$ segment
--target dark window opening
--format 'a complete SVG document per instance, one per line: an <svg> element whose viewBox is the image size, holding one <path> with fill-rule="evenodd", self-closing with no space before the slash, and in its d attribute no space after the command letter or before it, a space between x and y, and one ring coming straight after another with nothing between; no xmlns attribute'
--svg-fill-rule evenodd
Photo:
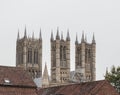
<svg viewBox="0 0 120 95"><path fill-rule="evenodd" d="M18 63L21 64L23 63L23 55L24 54L20 53L18 55Z"/></svg>
<svg viewBox="0 0 120 95"><path fill-rule="evenodd" d="M38 64L38 50L35 50L34 53L34 63L37 64Z"/></svg>
<svg viewBox="0 0 120 95"><path fill-rule="evenodd" d="M32 63L32 49L28 49L28 63Z"/></svg>

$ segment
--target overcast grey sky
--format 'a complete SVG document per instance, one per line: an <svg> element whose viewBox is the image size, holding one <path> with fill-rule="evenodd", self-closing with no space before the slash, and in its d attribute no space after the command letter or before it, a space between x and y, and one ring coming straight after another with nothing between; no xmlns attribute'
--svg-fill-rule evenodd
<svg viewBox="0 0 120 95"><path fill-rule="evenodd" d="M40 26L42 31L43 45L43 67L45 62L47 62L49 71L50 71L50 39L51 29L53 29L54 35L55 37L57 28L58 26L60 31L63 31L64 35L64 39L66 37L67 29L69 28L71 40L71 70L74 70L74 66L75 58L74 50L75 44L74 46L75 41L76 33L78 34L79 42L81 39L82 29L87 35L88 41L91 42L92 38L92 34L95 33L96 45L96 70L97 80L104 79L104 77L103 77L105 73L106 67L111 68L112 64L116 66L120 65L120 12L120 0L0 0L0 65L15 66L16 54L16 42L18 30L19 27L20 36L23 37L25 25L26 25L27 30L27 34L32 37L32 33L34 30L34 33L35 37L39 37Z"/></svg>

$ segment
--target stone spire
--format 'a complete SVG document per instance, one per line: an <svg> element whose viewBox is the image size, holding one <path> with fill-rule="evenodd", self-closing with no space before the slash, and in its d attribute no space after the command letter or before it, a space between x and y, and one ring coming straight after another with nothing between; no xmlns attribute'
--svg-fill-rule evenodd
<svg viewBox="0 0 120 95"><path fill-rule="evenodd" d="M44 67L43 77L48 78L48 72L46 62L45 65L45 69Z"/></svg>
<svg viewBox="0 0 120 95"><path fill-rule="evenodd" d="M87 35L85 35L85 41L87 44Z"/></svg>
<svg viewBox="0 0 120 95"><path fill-rule="evenodd" d="M39 39L42 40L41 30L40 28Z"/></svg>
<svg viewBox="0 0 120 95"><path fill-rule="evenodd" d="M85 41L84 36L84 32L83 30L81 42L82 43L86 42Z"/></svg>
<svg viewBox="0 0 120 95"><path fill-rule="evenodd" d="M25 25L24 37L25 38L27 38L26 27Z"/></svg>
<svg viewBox="0 0 120 95"><path fill-rule="evenodd" d="M33 31L32 38L33 40L34 38L34 33Z"/></svg>
<svg viewBox="0 0 120 95"><path fill-rule="evenodd" d="M60 40L59 32L59 28L57 28L57 32L56 39L59 40Z"/></svg>
<svg viewBox="0 0 120 95"><path fill-rule="evenodd" d="M47 67L46 63L45 62L45 66L43 74L42 83L43 88L44 87L48 87L49 85L49 77Z"/></svg>
<svg viewBox="0 0 120 95"><path fill-rule="evenodd" d="M51 32L51 41L54 41L53 33L53 29Z"/></svg>
<svg viewBox="0 0 120 95"><path fill-rule="evenodd" d="M78 44L78 40L77 33L76 34L76 39L75 44Z"/></svg>
<svg viewBox="0 0 120 95"><path fill-rule="evenodd" d="M18 28L18 34L17 39L18 41L20 37L19 36L19 30Z"/></svg>
<svg viewBox="0 0 120 95"><path fill-rule="evenodd" d="M61 34L61 40L65 40L63 38L63 31Z"/></svg>
<svg viewBox="0 0 120 95"><path fill-rule="evenodd" d="M95 40L94 34L93 32L93 36L92 43L96 44L94 43L96 43Z"/></svg>
<svg viewBox="0 0 120 95"><path fill-rule="evenodd" d="M67 35L66 40L69 41L70 41L69 30L67 30Z"/></svg>

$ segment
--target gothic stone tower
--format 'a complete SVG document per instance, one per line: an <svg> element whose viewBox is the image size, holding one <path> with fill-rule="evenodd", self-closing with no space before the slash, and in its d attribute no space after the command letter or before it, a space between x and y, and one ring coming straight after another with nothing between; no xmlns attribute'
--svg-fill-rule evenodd
<svg viewBox="0 0 120 95"><path fill-rule="evenodd" d="M34 33L32 37L33 38L28 38L26 35L26 27L25 30L24 37L22 38L19 37L19 30L18 33L18 37L16 43L16 65L17 67L21 67L28 71L31 76L33 79L36 78L41 77L42 73L42 43L41 32L40 30L40 35L39 39L35 39L34 37Z"/></svg>
<svg viewBox="0 0 120 95"><path fill-rule="evenodd" d="M92 43L88 43L85 37L85 40L84 38L84 34L83 32L81 42L79 45L78 40L76 35L75 50L75 66L76 76L78 76L78 81L80 82L91 81L95 81L96 79L96 70L95 65L96 61L95 63L96 53L96 43L94 38L94 34L93 36Z"/></svg>
<svg viewBox="0 0 120 95"><path fill-rule="evenodd" d="M69 82L70 72L70 41L69 32L67 32L66 42L63 38L63 35L61 35L61 40L59 34L59 30L57 29L56 41L55 39L54 41L53 33L51 33L51 85L58 85L67 84Z"/></svg>

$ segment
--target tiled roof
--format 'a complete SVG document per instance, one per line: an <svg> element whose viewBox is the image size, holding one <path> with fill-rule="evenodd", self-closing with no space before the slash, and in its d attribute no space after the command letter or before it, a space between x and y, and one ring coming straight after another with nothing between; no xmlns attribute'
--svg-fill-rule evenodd
<svg viewBox="0 0 120 95"><path fill-rule="evenodd" d="M100 81L88 82L76 84L72 84L63 86L53 87L43 89L39 89L38 94L41 95L97 95L94 93L97 93L100 88L102 88L105 83L109 83L107 81L103 80Z"/></svg>
<svg viewBox="0 0 120 95"><path fill-rule="evenodd" d="M11 86L22 87L20 86L25 87L36 87L36 86L32 79L26 71L19 67L14 67L0 66L0 86Z"/></svg>
<svg viewBox="0 0 120 95"><path fill-rule="evenodd" d="M36 90L36 88L30 88L18 87L4 86L1 87L0 85L0 95L37 95Z"/></svg>

